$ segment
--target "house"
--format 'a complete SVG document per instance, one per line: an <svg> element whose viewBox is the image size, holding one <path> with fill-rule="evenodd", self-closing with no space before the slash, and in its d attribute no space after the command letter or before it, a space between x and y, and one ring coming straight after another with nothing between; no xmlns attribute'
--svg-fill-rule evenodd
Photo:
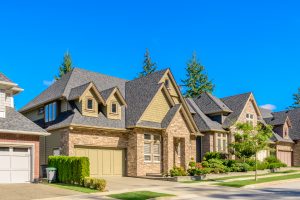
<svg viewBox="0 0 300 200"><path fill-rule="evenodd" d="M275 133L273 139L276 144L276 154L278 158L289 166L300 166L300 143L299 145L300 137L300 108L296 109L283 111L279 112L273 112L269 110L261 108L263 115L265 121L274 127L274 131Z"/></svg>
<svg viewBox="0 0 300 200"><path fill-rule="evenodd" d="M201 157L207 152L219 152L229 154L228 149L228 144L232 143L234 139L234 132L236 123L241 123L248 122L254 125L254 126L263 121L261 112L258 106L254 97L253 93L248 93L242 94L226 97L221 99L209 93L204 93L200 95L196 98L191 99L191 98L186 99L189 105L190 110L199 129L204 135L202 143L202 150ZM258 159L262 160L269 155L267 151L263 151L258 154ZM198 156L197 161L199 161L202 159Z"/></svg>
<svg viewBox="0 0 300 200"><path fill-rule="evenodd" d="M14 109L14 96L24 90L14 83L3 74L0 72L0 164L0 183L17 183L32 182L39 178L39 137L49 135L47 132L38 126Z"/></svg>
<svg viewBox="0 0 300 200"><path fill-rule="evenodd" d="M190 160L196 157L196 148L201 148L195 144L201 134L177 85L169 69L158 71L147 76L129 81L81 69L75 68L53 84L21 109L22 113L37 124L51 133L51 136L40 138L40 165L46 165L48 156L52 155L89 156L91 176L97 177L113 175L122 176L142 176L166 173L175 165L187 168Z"/></svg>

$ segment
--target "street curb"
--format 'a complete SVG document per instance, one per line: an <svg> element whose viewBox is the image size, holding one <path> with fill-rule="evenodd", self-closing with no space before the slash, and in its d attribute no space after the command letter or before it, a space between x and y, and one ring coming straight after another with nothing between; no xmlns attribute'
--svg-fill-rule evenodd
<svg viewBox="0 0 300 200"><path fill-rule="evenodd" d="M249 189L254 189L256 188L268 186L281 184L283 183L287 183L296 181L300 181L300 178L296 178L298 179L293 179L283 180L275 181L263 183L253 184L242 187L240 188Z"/></svg>

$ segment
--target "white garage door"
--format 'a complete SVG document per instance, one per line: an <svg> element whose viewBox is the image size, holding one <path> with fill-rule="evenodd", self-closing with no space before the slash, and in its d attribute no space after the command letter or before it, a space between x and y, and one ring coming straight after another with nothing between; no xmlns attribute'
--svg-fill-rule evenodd
<svg viewBox="0 0 300 200"><path fill-rule="evenodd" d="M282 151L278 151L278 152L277 156L280 161L284 163L289 167L292 165L292 152Z"/></svg>
<svg viewBox="0 0 300 200"><path fill-rule="evenodd" d="M23 183L30 182L31 172L31 159L30 148L26 147L0 147L0 183Z"/></svg>

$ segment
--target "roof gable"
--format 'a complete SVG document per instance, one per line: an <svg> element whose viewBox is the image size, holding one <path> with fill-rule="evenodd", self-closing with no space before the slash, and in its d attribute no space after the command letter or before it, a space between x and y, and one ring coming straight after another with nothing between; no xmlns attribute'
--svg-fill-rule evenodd
<svg viewBox="0 0 300 200"><path fill-rule="evenodd" d="M218 98L209 93L205 92L197 97L198 98L194 98L194 101L201 110L202 111L206 114L225 113L229 113L234 112L229 108Z"/></svg>
<svg viewBox="0 0 300 200"><path fill-rule="evenodd" d="M108 89L101 92L101 95L106 103L107 104L108 102L107 101L114 95L115 95L121 104L122 105L123 105L127 106L126 101L118 88L119 87L114 87L109 89Z"/></svg>

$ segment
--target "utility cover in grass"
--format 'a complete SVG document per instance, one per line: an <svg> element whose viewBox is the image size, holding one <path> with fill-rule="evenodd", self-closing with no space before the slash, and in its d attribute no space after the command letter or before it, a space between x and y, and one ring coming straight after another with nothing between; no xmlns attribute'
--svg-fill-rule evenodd
<svg viewBox="0 0 300 200"><path fill-rule="evenodd" d="M161 197L176 196L174 195L162 193L158 193L149 191L138 191L136 192L132 192L116 194L108 195L108 196L116 199L127 200L144 200L154 198Z"/></svg>

